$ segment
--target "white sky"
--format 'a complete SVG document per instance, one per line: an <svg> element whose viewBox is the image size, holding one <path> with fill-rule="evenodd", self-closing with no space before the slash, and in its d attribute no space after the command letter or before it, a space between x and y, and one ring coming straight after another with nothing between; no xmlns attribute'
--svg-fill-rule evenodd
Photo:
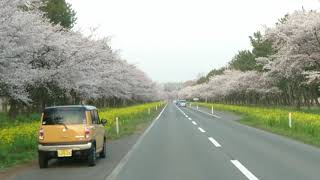
<svg viewBox="0 0 320 180"><path fill-rule="evenodd" d="M90 28L97 27L99 36L106 36L111 37L111 44L114 49L119 49L122 57L130 63L134 64L144 71L154 80L159 82L180 81L195 79L200 73L205 74L214 68L218 68L226 64L239 50L251 48L248 36L252 35L256 30L262 30L264 25L273 25L276 21L287 13L299 9L319 9L320 3L316 0L67 0L77 12L77 22L76 29L80 28L84 33L88 33Z"/></svg>

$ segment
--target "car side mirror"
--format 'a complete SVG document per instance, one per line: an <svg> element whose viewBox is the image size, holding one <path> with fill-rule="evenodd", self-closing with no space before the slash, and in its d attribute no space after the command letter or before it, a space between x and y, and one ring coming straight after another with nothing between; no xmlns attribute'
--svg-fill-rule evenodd
<svg viewBox="0 0 320 180"><path fill-rule="evenodd" d="M107 120L106 119L102 119L101 122L101 124L106 125L107 124Z"/></svg>

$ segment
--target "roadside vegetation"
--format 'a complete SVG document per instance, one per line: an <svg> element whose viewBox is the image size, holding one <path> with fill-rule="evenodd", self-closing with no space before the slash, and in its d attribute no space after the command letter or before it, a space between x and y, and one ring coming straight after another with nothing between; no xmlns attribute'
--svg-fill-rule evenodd
<svg viewBox="0 0 320 180"><path fill-rule="evenodd" d="M150 103L145 104L126 107L120 108L110 108L102 109L99 114L100 114L100 118L103 118L108 120L107 130L109 139L116 139L125 136L133 134L137 132L143 131L152 119L153 120L156 115L160 112L163 107L164 103L162 102L156 102ZM116 127L116 119L118 116L119 128L119 135L117 134Z"/></svg>
<svg viewBox="0 0 320 180"><path fill-rule="evenodd" d="M0 171L7 167L15 165L29 161L35 157L37 148L37 133L39 128L40 122L39 123L40 117L38 114L28 115L20 115L13 119L9 117L6 113L1 113L0 116L1 119L0 124Z"/></svg>
<svg viewBox="0 0 320 180"><path fill-rule="evenodd" d="M278 20L273 26L265 27L264 31L259 31L254 33L249 38L252 49L242 50L235 54L226 66L210 71L207 75L202 77L197 80L185 83L185 86L178 91L172 91L176 97L192 100L197 97L201 102L208 102L214 104L199 104L208 107L214 106L215 109L235 112L241 114L243 118L240 122L279 134L285 135L309 144L320 146L320 53L320 22L320 12L316 10L308 11L303 9L289 13ZM292 111L292 129L288 124L288 113Z"/></svg>
<svg viewBox="0 0 320 180"><path fill-rule="evenodd" d="M88 104L93 105L101 109L101 118L107 119L109 123L106 127L110 139L119 138L142 130L161 108L160 102L154 102L162 99L161 88L142 71L122 58L119 53L110 46L109 38L97 38L94 33L87 36L73 28L77 21L76 13L65 0L2 0L0 4L0 38L1 42L0 63L0 97L3 113L0 113L0 170L10 166L32 160L36 157L38 131L40 115L31 112L39 112L45 107L55 105L78 104ZM120 130L118 135L115 126L115 117L119 117Z"/></svg>
<svg viewBox="0 0 320 180"><path fill-rule="evenodd" d="M80 31L73 29L76 19L75 14L70 5L64 0L0 0L0 39L1 43L0 60L0 98L4 101L3 108L13 118L18 115L42 110L45 106L68 104L90 104L100 107L117 107L159 100L159 87L142 71L122 58L118 52L111 47L109 38L97 38L94 33L88 36L83 35Z"/></svg>
<svg viewBox="0 0 320 180"><path fill-rule="evenodd" d="M241 105L231 105L208 103L192 103L204 107L210 108L212 107L217 110L228 111L236 113L243 116L239 122L247 125L266 130L271 132L289 137L303 142L309 144L320 147L320 111L312 111L307 109L303 109L299 110L293 108L283 107L284 108L278 107L249 106ZM290 111L292 114L292 125L290 129L289 125L289 115Z"/></svg>
<svg viewBox="0 0 320 180"><path fill-rule="evenodd" d="M37 146L37 140L40 116L39 114L25 115L20 115L13 119L4 113L0 113L0 119L1 117L0 126L0 171L2 171L8 167L27 162L36 158ZM161 110L164 104L163 102L152 102L154 103L149 103L120 108L109 108L101 109L99 113L101 118L104 118L108 120L106 127L109 139L116 139L138 132L143 131L148 124ZM115 118L119 117L119 135L117 135L115 123Z"/></svg>
<svg viewBox="0 0 320 180"><path fill-rule="evenodd" d="M221 68L213 70L203 77L179 90L178 97L189 99L198 98L204 102L211 102L223 104L242 105L277 106L290 106L298 109L305 106L311 108L316 107L320 107L320 44L320 26L319 22L320 18L320 11L307 11L303 9L292 12L286 15L272 26L265 28L264 32L256 32L249 38L251 43L252 49L246 50L241 50L231 59L227 65Z"/></svg>

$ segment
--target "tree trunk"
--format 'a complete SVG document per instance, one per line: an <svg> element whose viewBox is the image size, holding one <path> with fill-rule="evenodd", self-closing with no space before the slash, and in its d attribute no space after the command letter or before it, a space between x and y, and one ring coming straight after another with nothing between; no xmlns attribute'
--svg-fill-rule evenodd
<svg viewBox="0 0 320 180"><path fill-rule="evenodd" d="M14 100L10 100L9 104L10 102L9 116L12 118L17 118L15 117L19 114L18 101Z"/></svg>
<svg viewBox="0 0 320 180"><path fill-rule="evenodd" d="M7 113L8 111L8 99L6 97L3 99L4 101L2 105L2 108L3 112Z"/></svg>

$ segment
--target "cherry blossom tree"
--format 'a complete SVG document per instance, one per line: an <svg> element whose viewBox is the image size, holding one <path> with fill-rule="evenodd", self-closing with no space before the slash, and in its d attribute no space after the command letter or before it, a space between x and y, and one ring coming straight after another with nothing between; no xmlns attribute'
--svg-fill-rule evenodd
<svg viewBox="0 0 320 180"><path fill-rule="evenodd" d="M28 106L37 104L43 107L49 104L55 104L59 100L64 99L64 103L78 103L83 100L98 101L96 100L125 99L135 101L151 101L159 98L159 91L156 84L139 69L123 60L110 46L107 38L98 39L93 36L85 36L78 32L65 29L59 25L52 25L49 20L44 18L43 14L38 8L42 5L40 0L27 1L25 0L4 0L0 2L0 89L1 95L9 98L11 105L11 111L17 111L16 105Z"/></svg>
<svg viewBox="0 0 320 180"><path fill-rule="evenodd" d="M306 102L308 106L310 102L315 101L318 103L317 88L320 81L319 77L320 65L320 39L319 35L320 31L320 13L316 11L308 11L300 10L302 11L297 11L289 15L283 23L279 23L274 27L266 30L266 36L274 42L274 46L278 51L274 56L270 57L272 60L268 65L270 70L269 74L275 81L280 88L286 93L287 91L288 101L292 101L299 107L302 102Z"/></svg>
<svg viewBox="0 0 320 180"><path fill-rule="evenodd" d="M259 35L260 41L267 41L272 44L275 52L265 54L269 55L256 58L257 65L263 67L259 72L253 71L246 71L242 72L231 69L226 70L222 73L212 77L207 83L203 83L199 85L187 87L180 91L180 94L187 98L199 97L203 100L208 99L211 101L236 104L258 104L295 105L299 107L303 104L309 106L313 104L320 105L319 101L320 69L320 13L316 11L296 11L288 15L273 27L266 28L264 36ZM241 59L246 62L247 58Z"/></svg>

